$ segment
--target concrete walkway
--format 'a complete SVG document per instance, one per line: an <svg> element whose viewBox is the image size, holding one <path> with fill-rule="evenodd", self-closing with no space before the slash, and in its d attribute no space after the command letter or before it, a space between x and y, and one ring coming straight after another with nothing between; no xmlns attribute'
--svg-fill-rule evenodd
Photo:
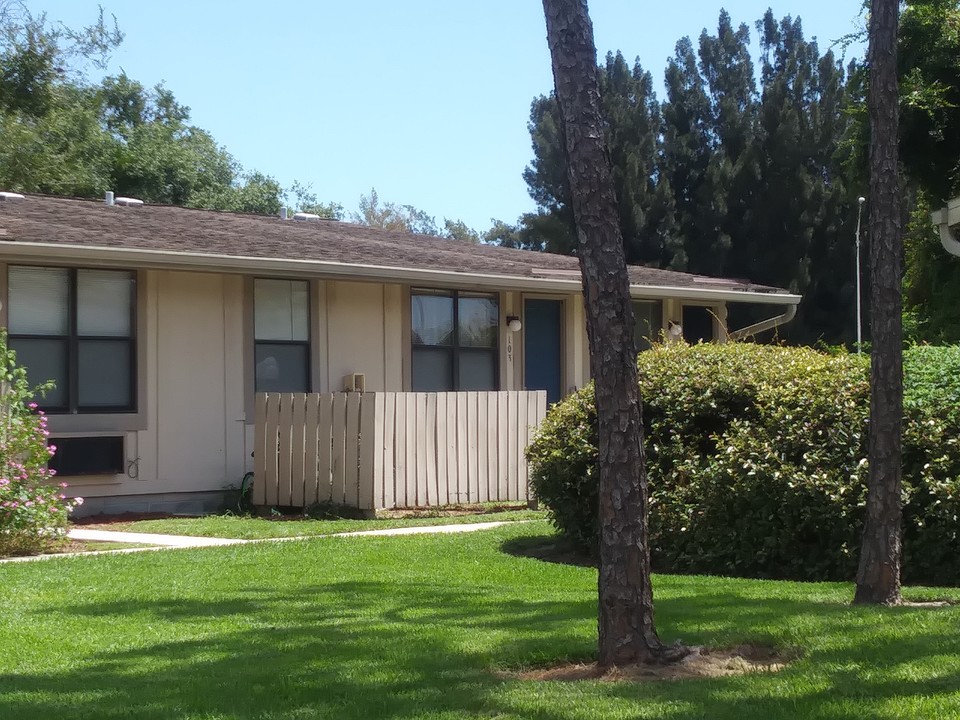
<svg viewBox="0 0 960 720"><path fill-rule="evenodd" d="M414 526L318 535L248 539L237 539L171 535L74 528L67 533L71 540L111 542L144 545L140 547L100 551L24 556L0 559L0 563L9 562L23 562L55 558L128 553L180 548L193 548L275 542L282 542L341 537L388 536L461 533L478 531L523 521L497 521L493 522L424 526Z"/></svg>
<svg viewBox="0 0 960 720"><path fill-rule="evenodd" d="M111 531L76 528L68 531L68 536L71 540L112 542L164 546L165 547L197 547L241 544L248 541L240 539L231 539L143 533Z"/></svg>

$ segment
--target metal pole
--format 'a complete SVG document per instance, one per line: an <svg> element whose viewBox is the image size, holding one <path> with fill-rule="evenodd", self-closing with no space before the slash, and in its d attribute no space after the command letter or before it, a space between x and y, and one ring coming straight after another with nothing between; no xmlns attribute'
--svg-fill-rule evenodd
<svg viewBox="0 0 960 720"><path fill-rule="evenodd" d="M861 221L862 209L866 199L862 196L858 198L858 215L856 231L856 313L857 335L857 355L861 354L862 349L861 288L861 259L860 255L861 233Z"/></svg>

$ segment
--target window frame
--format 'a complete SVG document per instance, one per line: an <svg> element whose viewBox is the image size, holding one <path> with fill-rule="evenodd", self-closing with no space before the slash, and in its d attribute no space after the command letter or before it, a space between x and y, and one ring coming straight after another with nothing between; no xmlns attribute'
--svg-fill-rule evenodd
<svg viewBox="0 0 960 720"><path fill-rule="evenodd" d="M723 335L723 329L719 323L718 319L721 311L721 306L716 303L683 301L680 305L680 324L683 329L682 336L685 342L692 343L701 341L707 343L713 343L718 342L719 338ZM686 324L684 321L684 311L689 308L692 310L705 310L710 320L710 329L711 337L705 340L701 339L692 341L687 339L686 328Z"/></svg>
<svg viewBox="0 0 960 720"><path fill-rule="evenodd" d="M253 394L264 392L297 392L310 393L314 391L313 326L312 328L313 317L312 300L313 294L311 281L297 278L266 276L254 276L251 282L251 335L253 340L252 371ZM258 280L275 281L280 281L292 283L303 283L306 288L306 309L307 337L306 341L296 340L289 340L257 339L256 308L256 288ZM306 389L294 391L274 391L262 390L258 388L256 367L257 361L257 349L259 345L303 347L305 349L306 361L305 375L306 381Z"/></svg>
<svg viewBox="0 0 960 720"><path fill-rule="evenodd" d="M138 323L139 279L137 271L109 268L44 265L20 263L12 263L6 266L7 302L10 306L9 275L11 269L17 267L51 268L66 270L68 283L67 335L43 334L25 334L12 332L9 328L9 310L7 316L8 344L18 340L45 340L63 343L66 348L66 392L67 404L56 406L45 404L42 398L37 399L38 407L50 415L134 414L138 412L139 365L138 360ZM130 334L125 336L80 335L78 328L78 275L79 271L114 272L126 274L132 282L130 298ZM79 351L81 342L126 342L129 348L129 403L125 405L81 405L79 401L80 386L79 377Z"/></svg>
<svg viewBox="0 0 960 720"><path fill-rule="evenodd" d="M411 319L409 324L410 338L410 386L412 392L497 392L502 385L500 348L501 300L499 293L491 293L418 287L411 289L409 306L411 313ZM425 297L448 297L452 299L453 317L452 315L453 342L449 345L435 345L416 343L413 338L412 301L417 295ZM497 321L494 336L495 343L491 346L460 345L460 298L479 298L492 300L496 303ZM436 391L427 391L417 390L413 385L415 376L414 367L417 348L424 348L434 352L443 350L450 358L451 377L453 386L450 390ZM470 354L491 354L493 358L493 366L494 388L487 390L460 390L460 357L461 353Z"/></svg>
<svg viewBox="0 0 960 720"><path fill-rule="evenodd" d="M661 333L663 332L664 318L666 314L665 309L665 303L662 299L648 298L636 299L638 298L631 298L631 309L633 312L634 320L633 333L637 351L642 352L649 350L653 345L661 340ZM649 329L652 337L644 337L642 328L639 326L640 320L638 312L638 306L650 306L657 307L659 315L660 323L655 329L652 325ZM641 347L642 344L646 344L646 347Z"/></svg>

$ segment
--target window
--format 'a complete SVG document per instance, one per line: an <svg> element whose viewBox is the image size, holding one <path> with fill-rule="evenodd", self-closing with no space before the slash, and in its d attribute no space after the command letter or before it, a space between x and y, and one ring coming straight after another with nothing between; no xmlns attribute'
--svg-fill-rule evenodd
<svg viewBox="0 0 960 720"><path fill-rule="evenodd" d="M255 392L310 392L309 282L271 279L254 279Z"/></svg>
<svg viewBox="0 0 960 720"><path fill-rule="evenodd" d="M498 389L498 346L499 310L496 296L440 291L414 290L411 299L412 351L412 387L414 391L441 391L494 390Z"/></svg>
<svg viewBox="0 0 960 720"><path fill-rule="evenodd" d="M702 341L709 342L714 339L714 326L715 308L703 306L684 305L682 309L682 322L683 336L685 341L692 344Z"/></svg>
<svg viewBox="0 0 960 720"><path fill-rule="evenodd" d="M658 301L634 301L633 305L634 319L634 338L638 352L650 349L653 342L659 341L662 328L662 303Z"/></svg>
<svg viewBox="0 0 960 720"><path fill-rule="evenodd" d="M11 348L17 352L18 359L27 369L28 379L33 385L53 380L56 386L37 402L49 412L135 412L136 383L135 312L136 281L134 273L125 271L16 266L10 266L8 273L8 328Z"/></svg>

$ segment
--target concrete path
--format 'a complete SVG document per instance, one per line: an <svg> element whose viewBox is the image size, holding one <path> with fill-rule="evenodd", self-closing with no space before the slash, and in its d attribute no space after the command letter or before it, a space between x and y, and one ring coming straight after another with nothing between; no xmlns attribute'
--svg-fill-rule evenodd
<svg viewBox="0 0 960 720"><path fill-rule="evenodd" d="M495 522L457 524L430 526L415 526L374 530L346 532L329 535L321 537L387 536L427 534L462 533L487 529L523 521L493 521ZM305 539L304 536L296 539Z"/></svg>
<svg viewBox="0 0 960 720"><path fill-rule="evenodd" d="M68 531L68 537L72 540L113 542L163 546L168 547L195 547L241 544L247 541L239 539L230 539L145 533L111 531L76 528Z"/></svg>
<svg viewBox="0 0 960 720"><path fill-rule="evenodd" d="M0 559L0 563L9 562L22 562L54 558L112 554L121 554L179 548L192 548L274 542L283 542L338 537L387 536L464 533L478 531L523 521L496 521L492 522L426 526L415 526L319 535L248 539L237 539L171 535L74 528L67 533L72 540L112 542L145 545L142 547L86 552L25 556Z"/></svg>

